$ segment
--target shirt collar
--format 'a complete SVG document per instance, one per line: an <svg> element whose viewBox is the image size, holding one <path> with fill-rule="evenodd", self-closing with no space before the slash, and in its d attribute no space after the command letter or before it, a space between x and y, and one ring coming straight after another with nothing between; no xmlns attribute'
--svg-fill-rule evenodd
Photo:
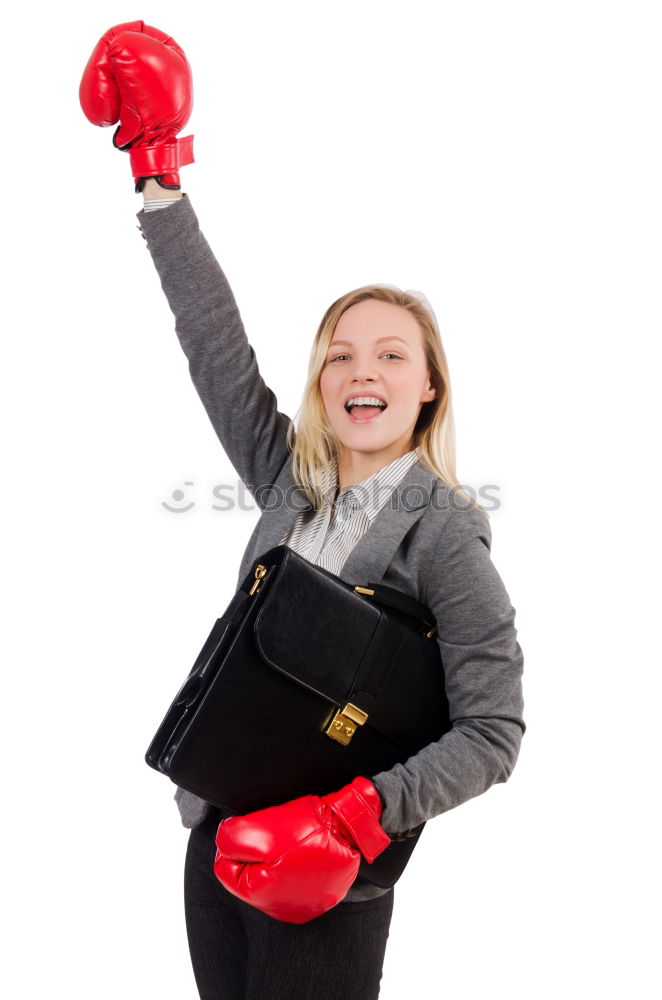
<svg viewBox="0 0 662 1000"><path fill-rule="evenodd" d="M338 495L337 506L347 511L362 509L369 519L373 520L390 497L393 491L409 470L422 455L418 447L397 458L358 484L347 487ZM321 478L323 494L328 504L334 500L338 485L338 462L334 459L331 464L322 470Z"/></svg>

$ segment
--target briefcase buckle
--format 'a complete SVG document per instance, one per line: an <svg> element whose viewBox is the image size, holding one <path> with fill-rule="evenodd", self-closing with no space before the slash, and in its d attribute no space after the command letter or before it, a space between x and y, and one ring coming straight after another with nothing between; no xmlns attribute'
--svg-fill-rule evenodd
<svg viewBox="0 0 662 1000"><path fill-rule="evenodd" d="M367 713L351 703L347 703L343 709L337 710L325 732L326 735L345 746L349 744L358 726L363 725L368 717Z"/></svg>
<svg viewBox="0 0 662 1000"><path fill-rule="evenodd" d="M267 573L267 569L263 564L258 564L254 571L255 579L249 593L249 597L259 592L260 586Z"/></svg>

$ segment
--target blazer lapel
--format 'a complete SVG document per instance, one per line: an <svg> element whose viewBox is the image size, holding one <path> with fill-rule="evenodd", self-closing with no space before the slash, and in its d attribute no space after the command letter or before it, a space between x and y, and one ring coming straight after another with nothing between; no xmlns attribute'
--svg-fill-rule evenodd
<svg viewBox="0 0 662 1000"><path fill-rule="evenodd" d="M370 527L355 546L339 574L341 579L350 584L381 581L405 535L423 514L432 497L437 479L434 473L417 461L408 471L374 519ZM287 462L275 485L275 497L288 498L278 503L273 499L274 510L263 512L253 549L253 553L259 553L279 544L303 509L313 509L302 489L294 484L291 469L291 462Z"/></svg>
<svg viewBox="0 0 662 1000"><path fill-rule="evenodd" d="M437 477L418 460L408 471L379 512L366 533L360 538L347 559L339 575L344 582L352 584L381 581L405 535L424 513L432 496Z"/></svg>

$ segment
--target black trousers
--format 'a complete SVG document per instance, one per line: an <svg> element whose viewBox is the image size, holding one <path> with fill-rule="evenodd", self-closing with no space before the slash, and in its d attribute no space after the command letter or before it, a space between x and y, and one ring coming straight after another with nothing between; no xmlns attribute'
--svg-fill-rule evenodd
<svg viewBox="0 0 662 1000"><path fill-rule="evenodd" d="M376 899L352 903L341 903L306 924L292 924L276 920L237 898L222 885L214 875L215 835L221 818L218 810L212 809L204 822L190 833L185 864L185 912L190 954L201 1000L369 1000L378 999L383 965L394 901L394 887Z"/></svg>

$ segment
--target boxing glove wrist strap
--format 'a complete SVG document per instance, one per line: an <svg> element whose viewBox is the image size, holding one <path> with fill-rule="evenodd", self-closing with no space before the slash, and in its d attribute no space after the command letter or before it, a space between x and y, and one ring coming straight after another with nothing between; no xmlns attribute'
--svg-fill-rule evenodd
<svg viewBox="0 0 662 1000"><path fill-rule="evenodd" d="M129 148L130 160L132 172L135 178L161 175L161 174L177 172L180 167L194 162L193 151L193 134L177 140L170 143L158 144Z"/></svg>
<svg viewBox="0 0 662 1000"><path fill-rule="evenodd" d="M359 849L370 864L391 843L391 839L382 828L377 817L381 815L381 800L374 785L363 777L359 777L339 791L323 797L323 801L327 803L341 822L348 834L353 846Z"/></svg>

